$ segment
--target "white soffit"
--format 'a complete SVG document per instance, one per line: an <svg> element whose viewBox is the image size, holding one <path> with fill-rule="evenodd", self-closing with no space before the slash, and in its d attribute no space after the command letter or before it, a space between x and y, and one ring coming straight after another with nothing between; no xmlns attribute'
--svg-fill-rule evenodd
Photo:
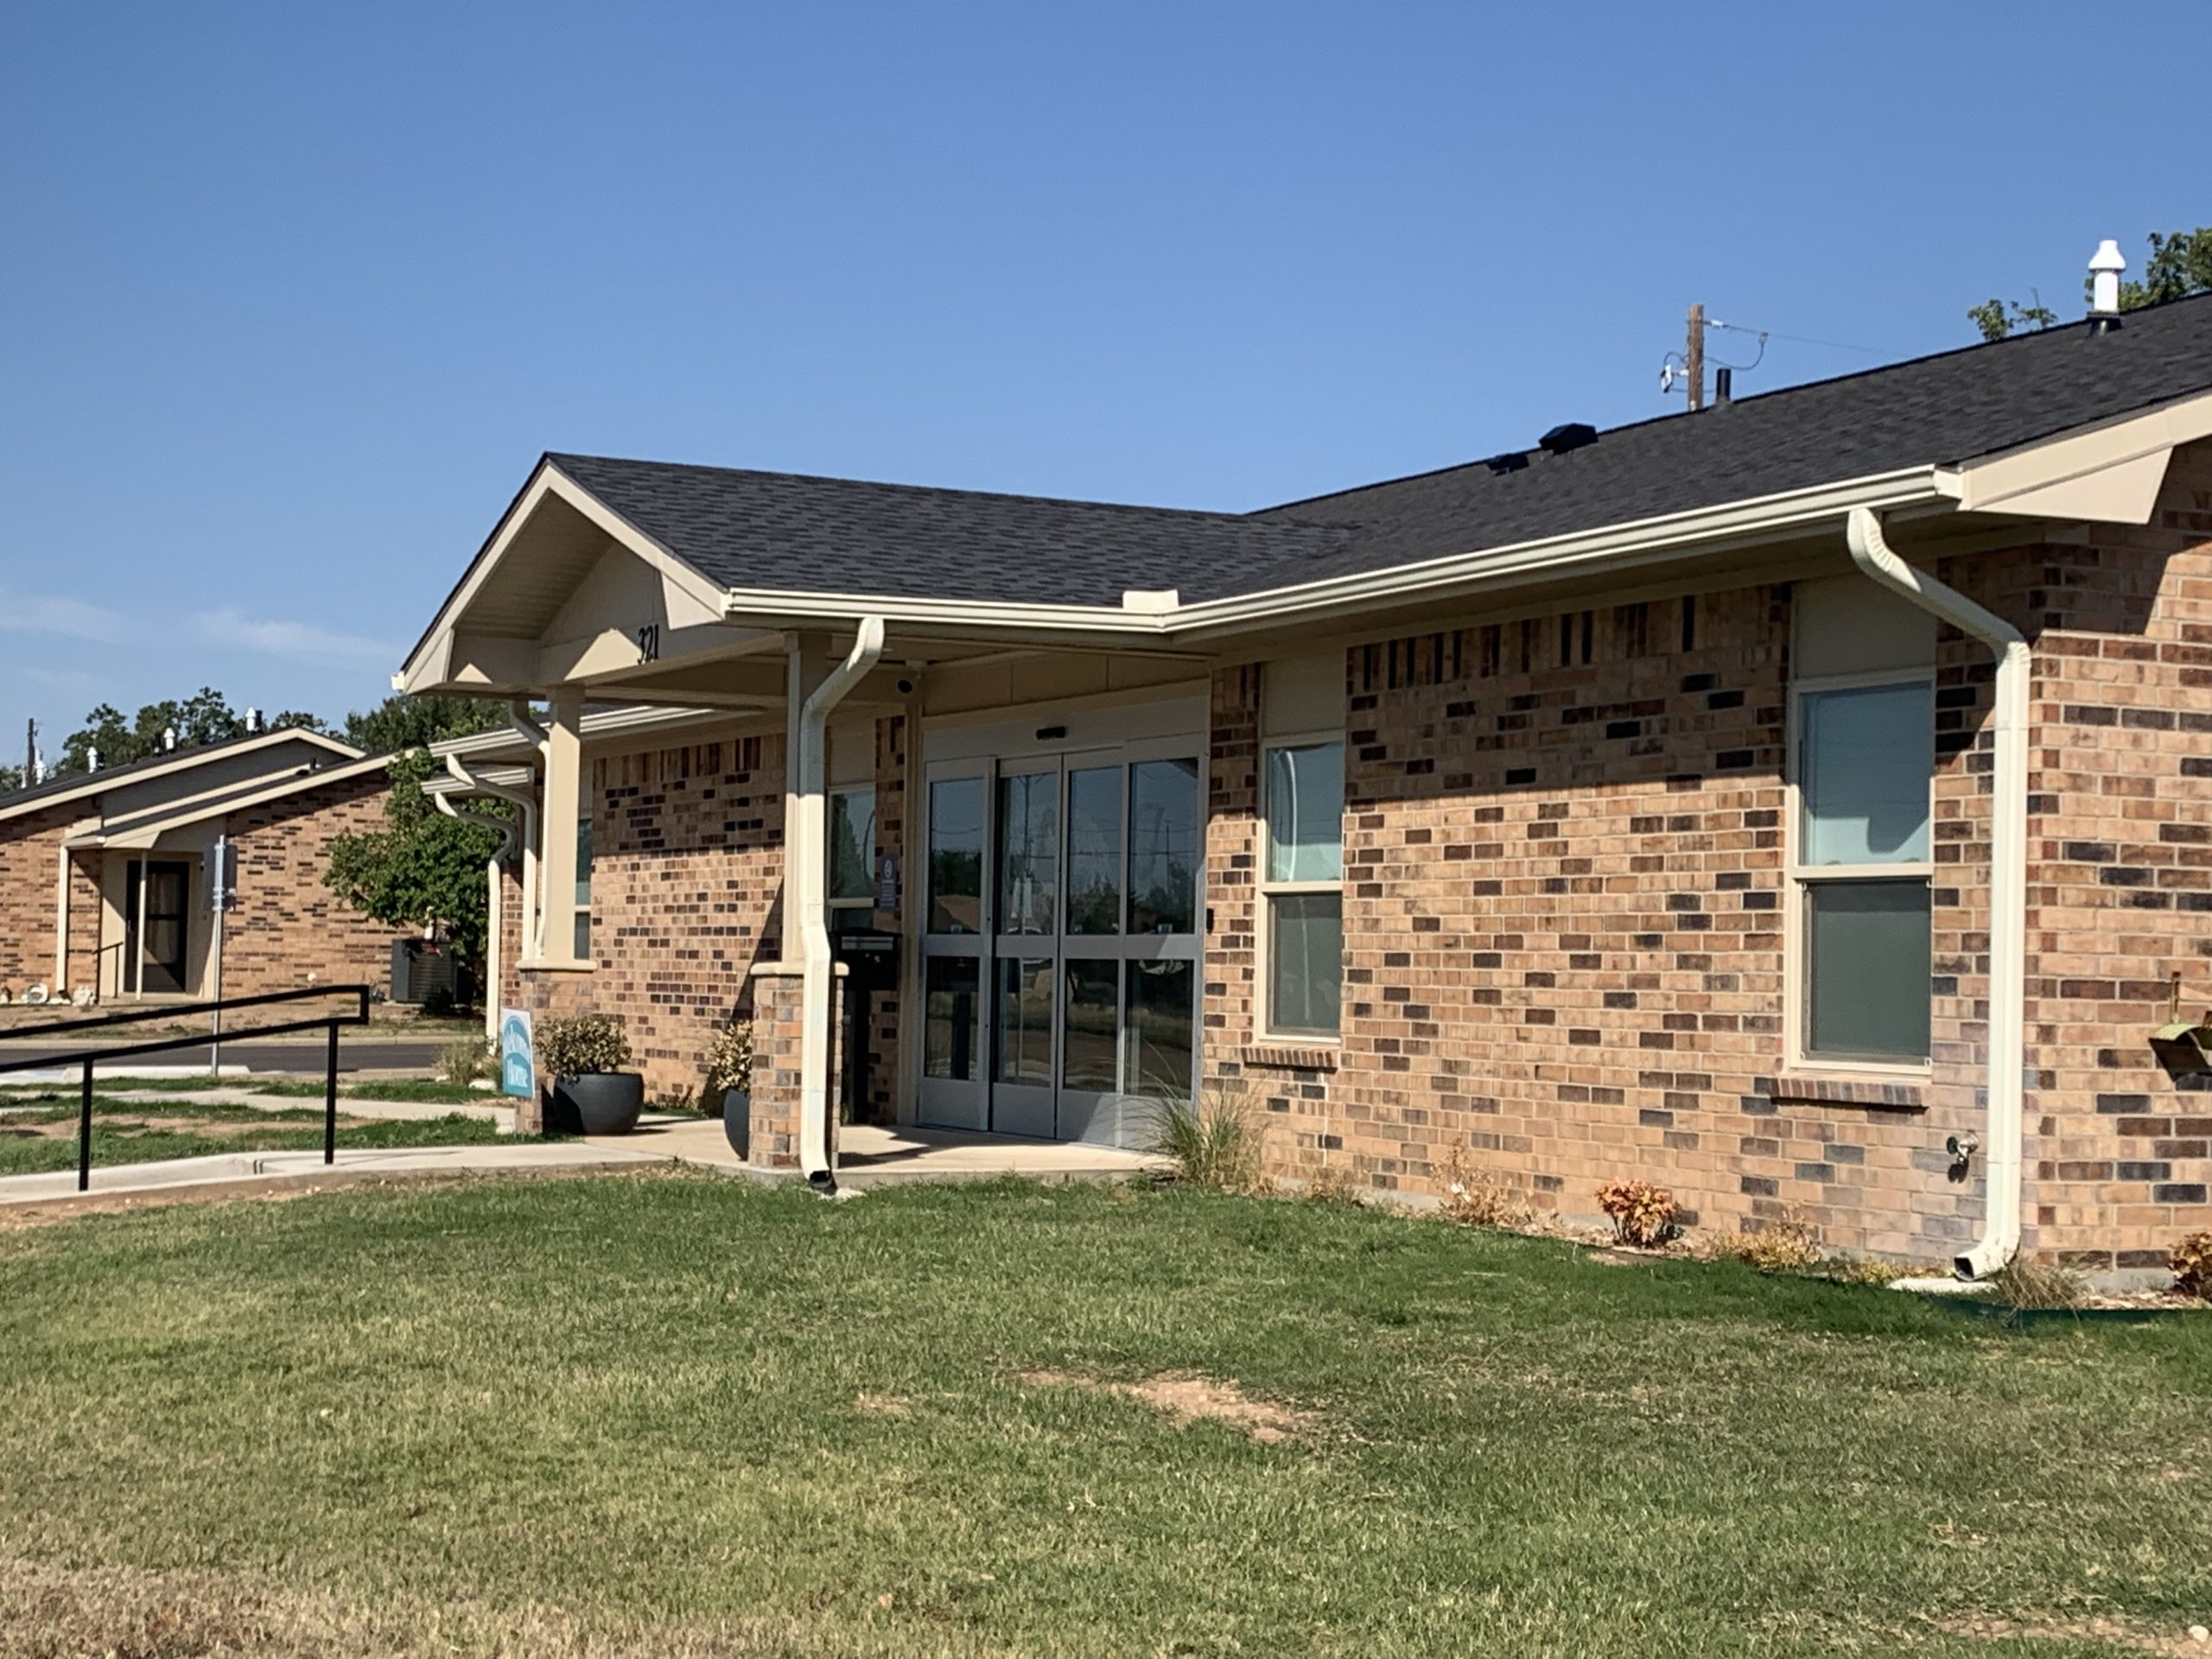
<svg viewBox="0 0 2212 1659"><path fill-rule="evenodd" d="M2152 515L2173 448L2212 435L2212 394L2200 394L2145 413L1963 465L1955 474L1955 495L1961 511L2134 524L2145 524Z"/></svg>

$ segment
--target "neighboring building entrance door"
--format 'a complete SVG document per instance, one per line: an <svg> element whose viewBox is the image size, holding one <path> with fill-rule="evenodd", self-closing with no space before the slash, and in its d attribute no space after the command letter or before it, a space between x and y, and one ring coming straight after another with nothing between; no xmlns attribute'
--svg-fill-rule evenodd
<svg viewBox="0 0 2212 1659"><path fill-rule="evenodd" d="M184 990L188 956L190 866L186 861L131 861L127 865L124 917L125 931L124 965L130 988L136 993L174 994Z"/></svg>
<svg viewBox="0 0 2212 1659"><path fill-rule="evenodd" d="M928 768L922 963L925 1023L918 1116L923 1124L1123 1146L1145 1143L1160 1100L1190 1096L1197 1072L1202 815L1199 764L1185 741L988 760L953 760Z"/></svg>

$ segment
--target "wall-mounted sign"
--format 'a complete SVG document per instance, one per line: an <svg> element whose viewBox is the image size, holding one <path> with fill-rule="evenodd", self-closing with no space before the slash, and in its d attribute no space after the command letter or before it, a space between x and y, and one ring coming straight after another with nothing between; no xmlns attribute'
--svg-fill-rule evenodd
<svg viewBox="0 0 2212 1659"><path fill-rule="evenodd" d="M898 862L896 855L887 851L879 855L877 869L877 887L876 907L880 910L896 910L898 902Z"/></svg>
<svg viewBox="0 0 2212 1659"><path fill-rule="evenodd" d="M501 1094L507 1096L529 1099L536 1091L533 1023L531 1011L521 1009L502 1009L499 1041L499 1076Z"/></svg>

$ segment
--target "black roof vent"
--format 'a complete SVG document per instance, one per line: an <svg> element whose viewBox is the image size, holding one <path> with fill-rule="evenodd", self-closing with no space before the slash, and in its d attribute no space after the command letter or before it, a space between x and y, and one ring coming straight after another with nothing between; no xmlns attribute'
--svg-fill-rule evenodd
<svg viewBox="0 0 2212 1659"><path fill-rule="evenodd" d="M1541 448L1548 453L1558 456L1598 442L1598 432L1590 424L1580 423L1567 423L1554 427L1545 433L1539 441Z"/></svg>
<svg viewBox="0 0 2212 1659"><path fill-rule="evenodd" d="M1504 452L1485 459L1483 463L1492 474L1503 474L1526 469L1529 463L1526 454L1522 452Z"/></svg>

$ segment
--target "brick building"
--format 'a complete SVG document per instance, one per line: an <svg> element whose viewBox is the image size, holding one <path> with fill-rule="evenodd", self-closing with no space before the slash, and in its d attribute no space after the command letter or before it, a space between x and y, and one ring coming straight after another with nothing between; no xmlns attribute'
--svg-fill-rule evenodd
<svg viewBox="0 0 2212 1659"><path fill-rule="evenodd" d="M1571 1216L1613 1176L1663 1182L1705 1228L1755 1228L1794 1207L1835 1248L1988 1273L2021 1246L2113 1278L2152 1275L2178 1235L2212 1224L2212 1096L2192 1042L2152 1044L2175 995L2193 1018L2212 990L2212 298L2183 302L1603 432L1562 424L1528 450L1248 514L1176 512L554 454L544 457L408 661L407 689L515 697L518 727L450 760L454 793L501 790L531 804L529 856L505 887L507 997L542 1010L599 1007L626 1016L657 1093L695 1089L713 1028L736 1012L756 1020L760 1158L833 1179L839 1052L849 1111L980 1132L1133 1141L1160 1098L1232 1087L1266 1112L1269 1161L1292 1178L1336 1166L1371 1187L1432 1196L1452 1153Z"/></svg>
<svg viewBox="0 0 2212 1659"><path fill-rule="evenodd" d="M222 995L239 996L324 983L379 981L388 969L391 930L349 908L321 884L332 836L380 827L388 785L385 760L315 732L285 729L169 752L0 797L0 986L13 999L89 995L103 1001L190 1000L216 995L219 954ZM219 842L232 849L237 874L237 904L224 918L219 953L212 886Z"/></svg>

